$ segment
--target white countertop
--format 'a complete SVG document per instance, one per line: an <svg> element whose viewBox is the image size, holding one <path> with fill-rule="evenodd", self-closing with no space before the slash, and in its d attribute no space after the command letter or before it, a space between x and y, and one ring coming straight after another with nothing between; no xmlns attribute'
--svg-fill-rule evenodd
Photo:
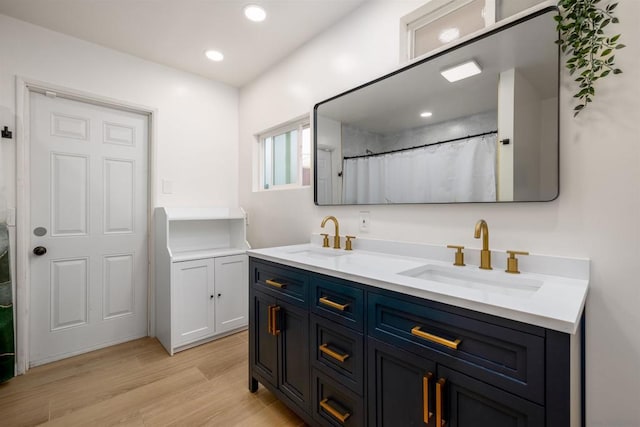
<svg viewBox="0 0 640 427"><path fill-rule="evenodd" d="M515 275L504 272L505 258L504 251L492 251L494 270L488 271L478 269L477 265L470 265L478 251L474 249L465 249L467 266L461 267L452 267L453 251L444 247L411 243L391 242L359 239L352 252L321 247L317 236L312 236L312 243L246 251L249 256L402 293L571 334L575 334L584 308L589 282L589 260L585 259L554 257L532 254L528 257L522 257L520 264L521 274ZM425 267L431 270L476 278L482 283L502 283L501 287L486 286L462 286L444 281L415 277L398 273L418 271ZM535 287L524 291L528 283L536 283ZM511 281L514 287L510 289Z"/></svg>

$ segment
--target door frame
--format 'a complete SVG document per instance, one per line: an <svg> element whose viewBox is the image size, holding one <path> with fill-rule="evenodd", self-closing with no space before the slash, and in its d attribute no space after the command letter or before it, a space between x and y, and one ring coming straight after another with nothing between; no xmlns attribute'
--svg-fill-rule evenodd
<svg viewBox="0 0 640 427"><path fill-rule="evenodd" d="M73 89L19 76L16 79L16 230L16 311L16 372L19 376L29 370L30 308L30 294L31 288L29 259L30 237L30 151L31 147L30 130L30 92L45 94L50 91L57 97L110 108L146 115L148 119L147 164L148 173L147 180L147 245L148 249L147 278L147 331L149 336L155 336L155 312L153 280L154 265L152 224L153 208L156 204L156 191L157 172L155 167L157 155L156 148L158 109Z"/></svg>

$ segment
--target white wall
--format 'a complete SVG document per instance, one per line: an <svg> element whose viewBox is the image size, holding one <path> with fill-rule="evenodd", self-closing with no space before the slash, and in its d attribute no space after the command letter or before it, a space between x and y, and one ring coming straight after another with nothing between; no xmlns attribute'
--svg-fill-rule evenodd
<svg viewBox="0 0 640 427"><path fill-rule="evenodd" d="M514 119L514 135L512 143L514 151L514 200L526 201L531 200L540 200L540 179L541 167L540 156L541 110L541 100L537 91L525 77L516 70L515 74Z"/></svg>
<svg viewBox="0 0 640 427"><path fill-rule="evenodd" d="M238 106L238 89L197 76L143 60L5 16L0 14L0 125L16 130L15 99L15 76L19 76L140 105L158 109L157 160L157 205L164 206L238 205L237 171ZM0 143L0 220L4 219L6 208L15 206L15 132L13 140L3 139ZM162 178L173 182L173 195L160 194Z"/></svg>
<svg viewBox="0 0 640 427"><path fill-rule="evenodd" d="M577 118L573 118L571 99L574 87L567 75L563 75L561 94L561 178L560 196L556 201L543 203L484 204L344 207L314 207L312 189L255 193L251 191L251 151L254 133L310 111L315 103L390 71L398 65L398 18L419 6L420 2L398 1L377 1L368 3L319 37L308 43L273 70L241 90L240 98L240 204L250 212L249 240L256 248L308 241L309 233L320 231L321 217L331 214L338 216L343 234L357 234L358 211L367 210L371 215L371 237L442 244L461 244L478 248L479 242L473 239L473 226L480 217L487 220L491 230L491 247L498 249L521 249L543 254L588 257L592 260L590 291L587 304L587 426L640 426L640 281L637 267L640 254L640 83L640 1L621 1L616 11L622 22L611 30L622 33L622 41L629 46L617 53L617 61L625 73L600 82L594 103Z"/></svg>
<svg viewBox="0 0 640 427"><path fill-rule="evenodd" d="M510 141L514 141L515 129L515 82L516 76L515 69L510 69L500 73L499 77L498 92L498 118L499 140L509 139ZM504 144L499 143L497 147L498 151L497 158L498 156L497 167L498 171L497 200L502 201L514 201L514 143Z"/></svg>

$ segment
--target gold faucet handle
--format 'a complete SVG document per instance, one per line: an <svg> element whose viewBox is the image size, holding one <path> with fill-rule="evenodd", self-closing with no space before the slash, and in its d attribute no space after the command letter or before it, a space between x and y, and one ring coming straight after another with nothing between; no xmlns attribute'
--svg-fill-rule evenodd
<svg viewBox="0 0 640 427"><path fill-rule="evenodd" d="M323 247L329 247L329 238L327 233L321 233L321 236L323 236Z"/></svg>
<svg viewBox="0 0 640 427"><path fill-rule="evenodd" d="M351 239L356 239L356 236L348 235L345 236L346 240L345 245L345 250L350 251L352 250L352 243Z"/></svg>
<svg viewBox="0 0 640 427"><path fill-rule="evenodd" d="M529 255L529 252L508 250L506 251L509 256L507 259L507 268L505 271L508 273L516 274L520 274L518 267L518 260L515 255Z"/></svg>
<svg viewBox="0 0 640 427"><path fill-rule="evenodd" d="M464 246L452 245L447 245L447 248L454 249L456 249L455 257L454 266L465 266L464 259L464 254L463 252Z"/></svg>

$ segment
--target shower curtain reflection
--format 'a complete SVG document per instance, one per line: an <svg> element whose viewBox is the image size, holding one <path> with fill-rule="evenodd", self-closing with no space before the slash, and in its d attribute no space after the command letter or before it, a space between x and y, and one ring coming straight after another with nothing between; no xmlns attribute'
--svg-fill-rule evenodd
<svg viewBox="0 0 640 427"><path fill-rule="evenodd" d="M386 154L343 159L343 203L348 204L428 203L478 202L496 202L496 136L495 134Z"/></svg>

